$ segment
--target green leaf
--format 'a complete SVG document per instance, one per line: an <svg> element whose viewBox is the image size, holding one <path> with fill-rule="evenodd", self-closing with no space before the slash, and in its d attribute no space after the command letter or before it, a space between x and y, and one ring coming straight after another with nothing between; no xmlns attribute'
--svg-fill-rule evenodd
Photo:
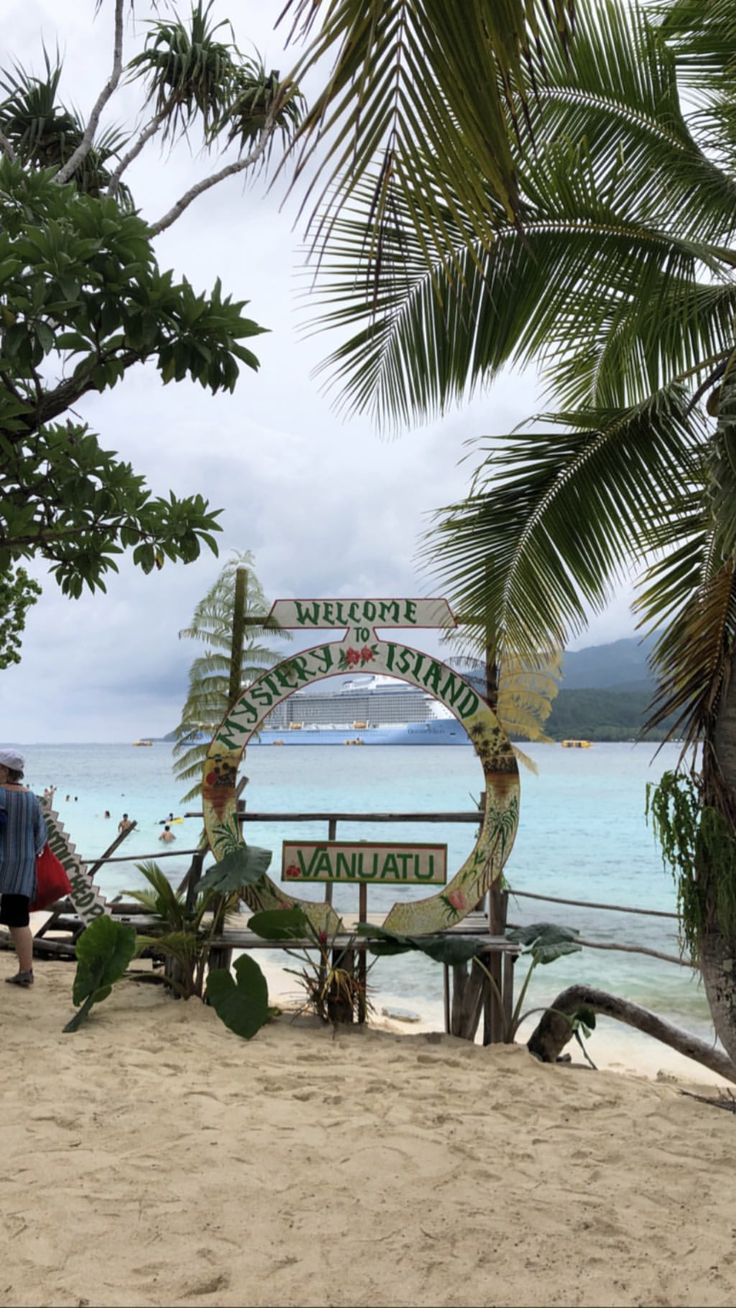
<svg viewBox="0 0 736 1308"><path fill-rule="evenodd" d="M433 937L415 937L416 946L424 953L434 961L448 965L459 965L479 956L488 951L488 944L481 938L464 937L459 935L446 934Z"/></svg>
<svg viewBox="0 0 736 1308"><path fill-rule="evenodd" d="M546 923L537 923L526 926L507 930L506 937L511 941L526 947L524 952L531 955L535 964L545 965L554 962L558 957L581 951L581 945L576 941L579 933L576 929L563 927L556 924Z"/></svg>
<svg viewBox="0 0 736 1308"><path fill-rule="evenodd" d="M272 859L272 851L248 844L227 852L220 861L211 867L198 884L199 893L206 894L213 892L224 896L238 891L244 886L257 884L265 875Z"/></svg>
<svg viewBox="0 0 736 1308"><path fill-rule="evenodd" d="M584 1035L589 1036L596 1027L596 1014L594 1010L588 1007L582 1007L574 1012L573 1019L579 1025Z"/></svg>
<svg viewBox="0 0 736 1308"><path fill-rule="evenodd" d="M256 913L249 919L248 926L254 933L267 940L276 940L301 939L310 936L310 927L309 920L301 908L294 907L281 910L267 910Z"/></svg>
<svg viewBox="0 0 736 1308"><path fill-rule="evenodd" d="M208 975L206 997L226 1026L244 1039L251 1039L269 1019L268 989L265 977L257 962L244 953L234 962L235 981L229 971L222 969L211 970Z"/></svg>
<svg viewBox="0 0 736 1308"><path fill-rule="evenodd" d="M113 984L121 978L136 952L136 933L134 927L116 921L106 914L91 922L76 943L77 967L72 996L74 1004L83 1008L63 1030L67 1032L75 1030L94 1004L102 1001L110 994Z"/></svg>
<svg viewBox="0 0 736 1308"><path fill-rule="evenodd" d="M371 924L359 924L356 930L356 935L376 942L369 945L370 952L378 957L392 955L409 951L421 952L434 961L449 965L460 965L481 954L488 948L487 943L481 938L474 938L457 935L441 934L421 936L405 936Z"/></svg>

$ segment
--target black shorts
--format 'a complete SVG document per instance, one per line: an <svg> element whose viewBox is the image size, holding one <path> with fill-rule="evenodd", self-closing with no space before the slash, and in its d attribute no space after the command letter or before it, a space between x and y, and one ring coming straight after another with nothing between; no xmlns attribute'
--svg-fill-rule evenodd
<svg viewBox="0 0 736 1308"><path fill-rule="evenodd" d="M0 899L0 923L10 927L24 927L29 925L29 910L30 900L28 896L16 894L1 894Z"/></svg>

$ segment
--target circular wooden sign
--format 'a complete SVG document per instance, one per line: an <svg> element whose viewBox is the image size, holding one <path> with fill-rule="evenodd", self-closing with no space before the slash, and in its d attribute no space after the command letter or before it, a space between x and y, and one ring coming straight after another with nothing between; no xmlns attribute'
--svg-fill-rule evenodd
<svg viewBox="0 0 736 1308"><path fill-rule="evenodd" d="M302 687L351 670L386 674L420 687L448 708L466 730L482 766L485 782L485 807L477 840L467 859L441 891L423 899L394 903L383 925L398 933L417 934L433 933L453 925L474 909L493 882L500 877L515 837L519 815L519 779L517 762L508 737L488 705L469 683L445 663L400 642L377 639L370 631L365 644L357 645L353 631L342 641L329 641L288 658L250 684L221 723L211 743L205 765L202 789L205 826L212 851L219 860L235 842L244 843L237 813L236 779L247 745L274 706ZM245 888L242 897L254 911L299 905L318 928L334 931L341 921L330 905L294 898L266 877L262 886Z"/></svg>

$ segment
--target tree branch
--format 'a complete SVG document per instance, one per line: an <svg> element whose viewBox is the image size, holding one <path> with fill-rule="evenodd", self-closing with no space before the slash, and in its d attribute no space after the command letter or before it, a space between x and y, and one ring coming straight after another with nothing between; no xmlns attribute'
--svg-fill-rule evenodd
<svg viewBox="0 0 736 1308"><path fill-rule="evenodd" d="M559 994L547 1010L527 1043L528 1050L544 1062L555 1062L567 1042L572 1038L573 1028L565 1016L573 1017L578 1010L587 1008L631 1026L675 1049L686 1057L694 1059L726 1079L736 1083L736 1066L726 1054L705 1041L673 1025L641 1006L585 985L576 985L568 988Z"/></svg>
<svg viewBox="0 0 736 1308"><path fill-rule="evenodd" d="M40 545L53 546L55 542L63 543L67 539L73 539L82 534L102 534L106 536L118 532L123 523L132 531L136 531L138 543L152 543L155 539L153 533L134 527L124 520L123 516L119 514L108 519L99 517L82 526L78 524L69 528L55 528L53 524L34 533L21 536L0 536L3 548L12 550Z"/></svg>
<svg viewBox="0 0 736 1308"><path fill-rule="evenodd" d="M55 389L44 394L34 409L27 415L23 415L21 420L27 423L30 430L34 430L66 411L74 402L96 387L91 375L96 366L112 356L103 353L93 359L90 369L90 375L85 379L72 376L61 383ZM121 361L126 369L134 363L143 361L148 355L137 351L129 350L114 356Z"/></svg>
<svg viewBox="0 0 736 1308"><path fill-rule="evenodd" d="M149 227L149 235L155 236L173 224L196 198L209 189L229 177L243 171L261 158L274 131L274 122L269 122L264 127L255 146L246 157L229 165L190 188L163 217Z"/></svg>
<svg viewBox="0 0 736 1308"><path fill-rule="evenodd" d="M122 72L124 0L116 0L115 11L115 25L113 65L110 77L100 93L91 113L81 141L68 160L58 172L54 180L61 185L71 178L81 160L85 158L90 151L102 111L116 89Z"/></svg>
<svg viewBox="0 0 736 1308"><path fill-rule="evenodd" d="M123 173L139 154L149 139L154 135L165 119L170 108L166 104L149 122L142 130L136 142L122 158L111 176L107 193L114 197L117 192L120 180Z"/></svg>

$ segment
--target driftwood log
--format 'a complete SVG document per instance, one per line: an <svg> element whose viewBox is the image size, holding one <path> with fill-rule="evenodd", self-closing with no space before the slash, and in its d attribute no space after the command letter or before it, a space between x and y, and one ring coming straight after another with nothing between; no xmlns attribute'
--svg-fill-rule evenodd
<svg viewBox="0 0 736 1308"><path fill-rule="evenodd" d="M561 992L546 1011L527 1044L530 1051L543 1062L554 1062L573 1035L572 1027L563 1014L571 1017L581 1009L588 1009L605 1016L611 1017L637 1029L668 1045L687 1057L695 1060L736 1084L736 1065L725 1053L714 1048L705 1041L684 1031L640 1006L592 987L577 984Z"/></svg>

